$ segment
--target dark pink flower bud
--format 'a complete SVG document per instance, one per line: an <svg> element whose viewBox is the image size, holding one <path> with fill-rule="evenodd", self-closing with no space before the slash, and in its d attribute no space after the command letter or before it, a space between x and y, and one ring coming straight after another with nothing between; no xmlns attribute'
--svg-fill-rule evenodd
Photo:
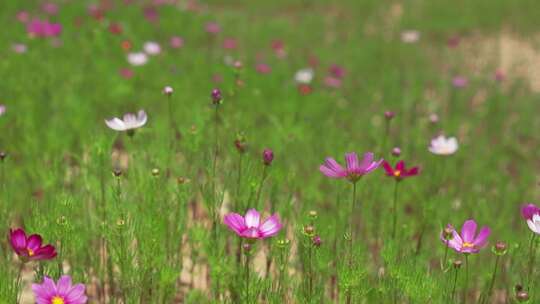
<svg viewBox="0 0 540 304"><path fill-rule="evenodd" d="M396 157L399 157L401 155L401 151L399 147L394 147L392 150L392 155Z"/></svg>
<svg viewBox="0 0 540 304"><path fill-rule="evenodd" d="M222 95L220 89L216 88L212 90L211 95L212 100L213 104L221 104L222 100Z"/></svg>
<svg viewBox="0 0 540 304"><path fill-rule="evenodd" d="M395 117L395 113L391 111L386 111L384 114L385 118L388 120L390 120L394 118Z"/></svg>
<svg viewBox="0 0 540 304"><path fill-rule="evenodd" d="M319 235L315 235L312 239L313 245L316 247L320 247L322 243L321 237Z"/></svg>
<svg viewBox="0 0 540 304"><path fill-rule="evenodd" d="M274 158L274 154L272 150L267 148L263 152L263 160L264 164L268 166L271 165L272 162Z"/></svg>

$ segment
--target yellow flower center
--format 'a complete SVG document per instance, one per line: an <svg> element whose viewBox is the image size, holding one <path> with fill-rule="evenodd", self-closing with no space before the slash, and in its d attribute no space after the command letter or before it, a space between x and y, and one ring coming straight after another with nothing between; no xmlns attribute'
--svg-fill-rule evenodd
<svg viewBox="0 0 540 304"><path fill-rule="evenodd" d="M51 300L51 304L65 304L65 302L63 298L58 296L54 296Z"/></svg>
<svg viewBox="0 0 540 304"><path fill-rule="evenodd" d="M474 244L468 242L464 242L462 245L463 248L473 248L474 246Z"/></svg>
<svg viewBox="0 0 540 304"><path fill-rule="evenodd" d="M34 252L32 249L27 249L28 254L30 257L34 256L35 253Z"/></svg>
<svg viewBox="0 0 540 304"><path fill-rule="evenodd" d="M394 176L396 177L400 177L401 173L401 172L402 171L398 170L394 172Z"/></svg>

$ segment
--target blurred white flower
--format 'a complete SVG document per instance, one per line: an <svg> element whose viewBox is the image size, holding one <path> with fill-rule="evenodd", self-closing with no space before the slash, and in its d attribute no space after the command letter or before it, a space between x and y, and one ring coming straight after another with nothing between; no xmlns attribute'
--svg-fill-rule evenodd
<svg viewBox="0 0 540 304"><path fill-rule="evenodd" d="M136 115L132 113L128 113L123 116L123 120L116 117L108 120L106 118L105 122L109 128L118 131L127 131L136 129L141 127L146 124L147 120L147 115L144 110L140 110Z"/></svg>
<svg viewBox="0 0 540 304"><path fill-rule="evenodd" d="M538 214L534 214L532 218L526 221L529 227L534 233L539 234L540 234L540 215Z"/></svg>
<svg viewBox="0 0 540 304"><path fill-rule="evenodd" d="M294 78L297 83L306 84L312 83L310 82L312 81L314 74L314 72L312 68L303 68L305 69L298 70L296 73Z"/></svg>
<svg viewBox="0 0 540 304"><path fill-rule="evenodd" d="M449 155L453 154L457 151L458 147L458 143L456 138L455 137L451 137L447 138L445 136L441 135L437 137L433 139L432 139L429 147L429 151L434 154L441 155Z"/></svg>
<svg viewBox="0 0 540 304"><path fill-rule="evenodd" d="M4 105L0 105L0 116L2 116L6 111L6 106Z"/></svg>
<svg viewBox="0 0 540 304"><path fill-rule="evenodd" d="M16 53L20 54L28 52L27 51L27 46L25 44L19 43L16 43L12 44L12 50Z"/></svg>
<svg viewBox="0 0 540 304"><path fill-rule="evenodd" d="M130 53L127 55L127 59L129 63L133 66L141 66L147 63L148 59L148 57L145 53L141 52L133 52L135 53Z"/></svg>
<svg viewBox="0 0 540 304"><path fill-rule="evenodd" d="M416 30L406 30L401 32L401 41L405 43L415 43L419 41L420 37L420 32Z"/></svg>
<svg viewBox="0 0 540 304"><path fill-rule="evenodd" d="M161 53L161 48L159 44L157 42L149 41L150 42L146 42L143 47L145 53L151 56L153 56L157 55Z"/></svg>

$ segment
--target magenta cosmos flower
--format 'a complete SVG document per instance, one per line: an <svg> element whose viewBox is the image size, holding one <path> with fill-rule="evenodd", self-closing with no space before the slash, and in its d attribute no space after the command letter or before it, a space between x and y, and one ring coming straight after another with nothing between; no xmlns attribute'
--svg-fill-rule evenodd
<svg viewBox="0 0 540 304"><path fill-rule="evenodd" d="M42 241L42 237L37 234L33 234L28 237L23 229L18 229L14 230L10 229L9 238L11 246L16 254L20 257L23 262L26 262L36 260L49 260L54 258L57 254L55 248L50 244L43 246Z"/></svg>
<svg viewBox="0 0 540 304"><path fill-rule="evenodd" d="M87 303L87 297L85 294L85 286L82 284L78 284L72 285L71 277L67 275L63 275L58 281L57 284L49 277L45 276L42 284L32 284L32 289L36 299L36 304L82 304Z"/></svg>
<svg viewBox="0 0 540 304"><path fill-rule="evenodd" d="M332 158L326 158L325 163L319 168L322 173L328 177L340 179L345 178L354 183L358 181L362 176L369 173L378 168L383 161L382 159L378 161L374 161L374 156L372 152L365 153L362 161L359 161L357 154L353 152L345 154L346 164L346 168L343 167Z"/></svg>
<svg viewBox="0 0 540 304"><path fill-rule="evenodd" d="M462 227L461 234L460 234L450 225L448 225L448 228L452 229L452 238L449 240L444 239L444 237L441 233L441 239L448 247L453 249L459 253L466 253L466 254L479 252L479 250L487 245L487 240L490 234L490 228L486 226L482 227L478 235L476 236L477 224L473 219L465 221Z"/></svg>
<svg viewBox="0 0 540 304"><path fill-rule="evenodd" d="M526 221L528 225L531 230L532 231L537 234L540 234L540 208L533 204L528 204L523 206L521 210L522 216Z"/></svg>
<svg viewBox="0 0 540 304"><path fill-rule="evenodd" d="M27 33L32 36L39 37L53 37L58 36L62 33L62 28L61 24L57 23L51 23L48 21L43 21L36 18L27 24Z"/></svg>
<svg viewBox="0 0 540 304"><path fill-rule="evenodd" d="M386 172L386 175L389 176L393 177L398 181L400 181L405 178L417 175L419 174L419 169L418 167L414 167L409 169L407 169L404 161L400 160L396 165L394 169L387 161L383 161L383 166Z"/></svg>
<svg viewBox="0 0 540 304"><path fill-rule="evenodd" d="M229 213L224 218L224 223L240 237L251 239L263 239L274 236L281 230L282 226L276 213L261 223L260 214L254 209L249 209L244 217L236 213Z"/></svg>

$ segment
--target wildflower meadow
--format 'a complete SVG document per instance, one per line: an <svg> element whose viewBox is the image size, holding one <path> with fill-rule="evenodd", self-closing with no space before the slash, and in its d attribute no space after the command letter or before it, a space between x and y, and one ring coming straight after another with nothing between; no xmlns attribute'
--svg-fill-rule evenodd
<svg viewBox="0 0 540 304"><path fill-rule="evenodd" d="M483 304L540 303L540 3L536 0L378 1L374 0L0 0L0 177L0 304L161 303L317 303L378 304L474 303Z"/></svg>

